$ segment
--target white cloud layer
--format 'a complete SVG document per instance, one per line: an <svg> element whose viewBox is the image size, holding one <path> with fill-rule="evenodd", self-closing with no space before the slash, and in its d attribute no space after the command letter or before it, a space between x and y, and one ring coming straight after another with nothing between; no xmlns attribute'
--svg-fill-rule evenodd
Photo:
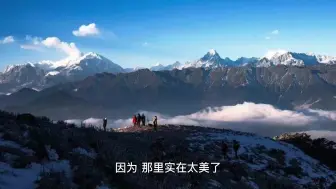
<svg viewBox="0 0 336 189"><path fill-rule="evenodd" d="M53 48L58 49L62 51L68 55L70 57L79 57L81 54L80 50L76 47L75 43L67 43L60 40L59 38L55 37L49 37L47 38L41 42L43 45L49 48Z"/></svg>
<svg viewBox="0 0 336 189"><path fill-rule="evenodd" d="M266 104L258 104L245 102L245 103L232 106L227 106L208 108L188 115L172 116L164 115L159 113L143 111L139 111L140 113L144 113L150 121L154 115L158 116L158 120L159 124L190 125L232 129L256 133L267 136L272 136L281 134L287 132L298 132L308 130L335 130L336 133L336 128L332 128L336 122L336 111L328 111L307 109L300 111L282 110ZM131 118L127 119L111 120L108 121L108 127L113 128L119 128L129 126L131 126ZM84 123L90 125L94 125L98 127L102 127L102 118L90 118L84 121ZM67 122L71 122L76 124L80 124L81 120L67 120Z"/></svg>
<svg viewBox="0 0 336 189"><path fill-rule="evenodd" d="M274 35L278 35L279 34L279 30L273 30L271 33Z"/></svg>
<svg viewBox="0 0 336 189"><path fill-rule="evenodd" d="M34 36L36 37L33 36L27 35L26 35L25 39L31 44L34 45L39 45L41 43L42 39L42 38Z"/></svg>
<svg viewBox="0 0 336 189"><path fill-rule="evenodd" d="M43 49L39 46L35 45L23 44L25 45L20 45L20 48L27 50L43 51L41 50Z"/></svg>
<svg viewBox="0 0 336 189"><path fill-rule="evenodd" d="M6 36L8 37L4 37L3 40L0 40L0 44L7 44L15 42L15 40L13 36Z"/></svg>
<svg viewBox="0 0 336 189"><path fill-rule="evenodd" d="M57 49L68 55L67 59L68 58L70 58L70 59L79 57L81 54L80 50L76 47L75 43L69 43L61 41L58 37L48 37L44 40L40 37L26 35L25 40L26 38L27 43L26 44L22 44L21 43L20 48L27 50L44 51L46 47L47 48L52 48Z"/></svg>
<svg viewBox="0 0 336 189"><path fill-rule="evenodd" d="M269 34L275 36L273 35L277 35L281 32L278 30L274 30ZM265 39L268 40L272 39L272 37L270 36L266 36Z"/></svg>
<svg viewBox="0 0 336 189"><path fill-rule="evenodd" d="M99 35L100 34L100 30L97 28L95 23L92 23L88 25L81 25L78 30L75 30L71 33L74 33L72 34L78 37L95 36Z"/></svg>
<svg viewBox="0 0 336 189"><path fill-rule="evenodd" d="M42 38L38 37L34 37L30 35L26 35L25 40L28 41L24 44L22 44L21 43L20 48L27 50L39 51L43 51L43 44L41 44L42 40Z"/></svg>

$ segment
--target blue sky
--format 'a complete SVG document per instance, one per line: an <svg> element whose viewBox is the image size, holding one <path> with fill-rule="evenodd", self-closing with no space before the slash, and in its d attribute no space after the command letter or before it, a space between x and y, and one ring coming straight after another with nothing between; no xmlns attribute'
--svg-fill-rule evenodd
<svg viewBox="0 0 336 189"><path fill-rule="evenodd" d="M13 0L1 2L0 21L0 67L10 64L22 63L26 61L53 60L58 60L71 56L78 51L83 52L93 51L103 55L124 67L149 66L157 63L170 64L177 60L181 61L194 60L199 58L211 48L215 48L221 56L235 59L241 56L262 56L270 49L282 49L303 52L311 52L336 55L336 15L334 11L336 1L330 0L223 0L147 0L100 1L74 0L69 1L57 0L46 1L42 0ZM92 23L96 24L93 29L85 29L75 35L73 31L78 30L83 25L87 26ZM56 37L47 41L47 37Z"/></svg>

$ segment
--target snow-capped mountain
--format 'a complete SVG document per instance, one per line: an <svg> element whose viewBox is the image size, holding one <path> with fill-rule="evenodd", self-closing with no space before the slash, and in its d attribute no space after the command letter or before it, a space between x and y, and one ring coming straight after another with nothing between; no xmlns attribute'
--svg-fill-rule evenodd
<svg viewBox="0 0 336 189"><path fill-rule="evenodd" d="M228 58L222 59L218 53L214 49L210 49L203 57L198 60L184 64L181 68L187 68L191 67L200 68L198 67L207 68L216 68L233 65L234 62L230 59Z"/></svg>
<svg viewBox="0 0 336 189"><path fill-rule="evenodd" d="M240 66L244 66L250 64L256 64L254 63L258 62L259 58L253 57L249 58L245 57L241 57L239 58L235 61L234 65Z"/></svg>
<svg viewBox="0 0 336 189"><path fill-rule="evenodd" d="M178 61L176 61L176 62L167 66L166 65L166 69L171 70L175 69L179 69L182 65L183 64Z"/></svg>
<svg viewBox="0 0 336 189"><path fill-rule="evenodd" d="M15 65L10 65L6 67L3 73L0 73L0 88L1 92L13 92L22 88L27 87L33 87L40 84L43 80L45 74L44 70L30 63L25 64Z"/></svg>
<svg viewBox="0 0 336 189"><path fill-rule="evenodd" d="M0 86L0 90L7 92L11 92L16 91L24 87L32 87L40 89L56 84L60 82L64 82L76 80L81 79L93 75L97 73L107 72L112 73L118 73L125 72L123 68L103 56L96 53L90 52L76 58L68 58L63 60L57 61L43 61L35 63L28 62L28 63L20 65L10 65L5 68L4 72L0 74L0 83L3 86Z"/></svg>
<svg viewBox="0 0 336 189"><path fill-rule="evenodd" d="M124 72L123 68L120 66L114 63L110 60L101 55L100 55L96 53L90 52L85 54L80 57L73 59L67 59L59 61L53 62L48 62L42 61L44 62L39 63L42 67L45 66L45 67L49 66L51 68L49 73L46 74L52 75L56 75L56 70L60 74L64 75L69 76L77 74L84 75L99 73L104 72L117 73Z"/></svg>
<svg viewBox="0 0 336 189"><path fill-rule="evenodd" d="M122 67L114 63L110 60L98 54L90 52L90 53L85 54L77 59L66 62L65 66L60 66L55 69L64 75L69 76L83 75L86 76L92 75L98 73L106 72L113 73L117 73L124 72L124 71Z"/></svg>
<svg viewBox="0 0 336 189"><path fill-rule="evenodd" d="M155 64L154 66L150 67L151 72L152 71L156 71L167 70L166 68L167 67L159 63Z"/></svg>
<svg viewBox="0 0 336 189"><path fill-rule="evenodd" d="M178 61L175 62L175 63L165 66L161 64L159 64L159 63L154 66L150 67L150 70L153 71L171 70L176 69L181 69L181 68L183 65Z"/></svg>
<svg viewBox="0 0 336 189"><path fill-rule="evenodd" d="M252 65L258 67L266 67L279 65L294 66L301 66L321 64L336 64L336 57L324 55L320 55L311 53L299 53L282 50L273 51L269 51L263 56L259 58L253 57L249 58L245 57L241 57L235 60L231 60L231 59L227 57L223 59L214 49L210 49L203 57L197 60L193 61L188 61L183 64L179 62L166 66L158 64L149 69L153 71L170 70L174 69L195 68L215 68L233 66L241 66Z"/></svg>
<svg viewBox="0 0 336 189"><path fill-rule="evenodd" d="M316 57L317 61L322 64L336 64L336 57L325 55L319 55L311 54L311 55Z"/></svg>
<svg viewBox="0 0 336 189"><path fill-rule="evenodd" d="M256 64L257 67L261 67L277 65L298 66L312 65L321 64L335 64L336 62L336 57L329 56L325 55L318 55L310 53L299 53L282 50L277 50L279 51L270 51L263 57Z"/></svg>
<svg viewBox="0 0 336 189"><path fill-rule="evenodd" d="M256 63L259 59L254 57L251 58L241 57L234 61L227 57L223 59L217 52L216 50L212 49L210 49L204 56L197 60L193 61L188 61L183 64L178 61L172 64L166 66L159 64L155 65L149 69L153 71L170 70L176 69L193 68L217 68L231 66L243 66L249 64Z"/></svg>
<svg viewBox="0 0 336 189"><path fill-rule="evenodd" d="M133 68L124 68L124 72L129 73L130 72L134 72L138 70L145 69L147 68L144 67L137 67Z"/></svg>

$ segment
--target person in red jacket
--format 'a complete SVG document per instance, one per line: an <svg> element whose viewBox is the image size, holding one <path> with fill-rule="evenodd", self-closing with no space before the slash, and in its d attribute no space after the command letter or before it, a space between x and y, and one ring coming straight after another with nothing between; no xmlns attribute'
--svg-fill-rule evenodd
<svg viewBox="0 0 336 189"><path fill-rule="evenodd" d="M135 115L134 114L132 121L132 122L135 127L137 123L137 119Z"/></svg>

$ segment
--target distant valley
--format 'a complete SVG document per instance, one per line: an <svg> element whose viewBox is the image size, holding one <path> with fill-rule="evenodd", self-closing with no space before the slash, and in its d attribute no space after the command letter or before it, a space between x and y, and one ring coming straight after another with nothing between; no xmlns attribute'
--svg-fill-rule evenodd
<svg viewBox="0 0 336 189"><path fill-rule="evenodd" d="M144 69L129 73L114 74L110 73L102 73L87 77L82 80L58 84L40 91L25 88L9 95L3 95L0 99L1 108L16 112L32 112L38 115L45 115L57 119L80 118L87 118L93 116L108 116L118 118L126 117L138 110L145 110L173 115L186 114L198 111L206 107L228 105L234 105L238 103L249 102L270 104L280 108L292 109L313 108L332 110L336 109L336 65L320 65L300 67L288 66L255 67L247 65L240 67L227 67L210 69L204 68L189 68L180 70L176 69L169 71L152 71Z"/></svg>

